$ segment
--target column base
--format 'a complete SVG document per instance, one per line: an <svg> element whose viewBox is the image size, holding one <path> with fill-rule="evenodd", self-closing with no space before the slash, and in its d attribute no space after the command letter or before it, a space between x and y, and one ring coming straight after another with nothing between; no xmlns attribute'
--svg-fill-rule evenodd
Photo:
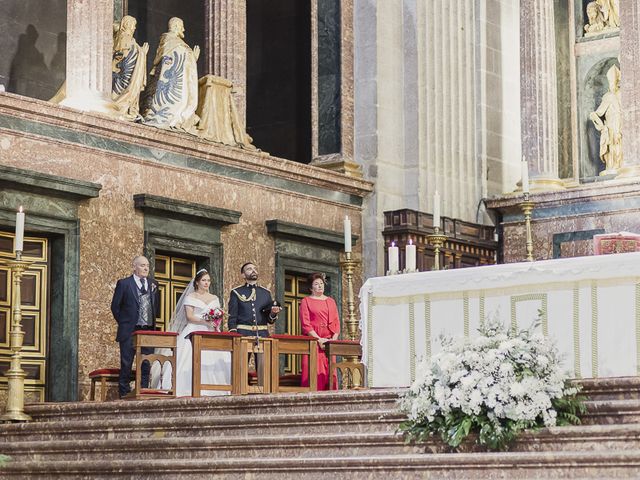
<svg viewBox="0 0 640 480"><path fill-rule="evenodd" d="M631 165L629 166L624 166L619 169L617 178L627 178L640 177L640 165Z"/></svg>
<svg viewBox="0 0 640 480"><path fill-rule="evenodd" d="M340 155L331 155L331 156L316 158L311 162L311 165L342 173L348 176L359 178L363 177L362 171L360 165L354 162L345 159Z"/></svg>
<svg viewBox="0 0 640 480"><path fill-rule="evenodd" d="M566 188L564 181L556 177L533 177L530 182L530 190L533 192L552 191L565 190Z"/></svg>

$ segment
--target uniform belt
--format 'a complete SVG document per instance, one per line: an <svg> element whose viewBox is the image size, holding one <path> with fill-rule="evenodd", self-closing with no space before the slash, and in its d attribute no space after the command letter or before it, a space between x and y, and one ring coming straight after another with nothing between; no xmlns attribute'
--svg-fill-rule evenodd
<svg viewBox="0 0 640 480"><path fill-rule="evenodd" d="M266 325L249 325L239 324L238 326L237 324L237 329L248 330L252 331L261 330L268 330L268 326Z"/></svg>

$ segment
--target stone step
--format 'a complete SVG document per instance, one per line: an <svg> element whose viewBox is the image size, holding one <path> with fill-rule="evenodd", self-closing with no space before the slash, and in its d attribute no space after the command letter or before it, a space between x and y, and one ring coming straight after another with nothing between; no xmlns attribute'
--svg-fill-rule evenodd
<svg viewBox="0 0 640 480"><path fill-rule="evenodd" d="M164 417L190 417L196 415L244 414L249 415L257 414L261 415L287 412L294 413L321 413L341 411L387 410L396 408L400 390L396 389L301 393L292 393L239 396L225 396L136 401L86 402L77 402L30 404L24 410L38 422L51 421L68 421L80 419L87 420L93 418L113 418L126 413L128 418L143 418L148 416L150 409L162 411Z"/></svg>
<svg viewBox="0 0 640 480"><path fill-rule="evenodd" d="M130 458L158 459L259 458L271 457L284 458L312 458L319 455L327 457L398 455L425 453L445 453L450 449L436 438L420 443L407 445L400 433L353 433L309 435L223 436L191 438L183 437L114 439L64 440L9 442L4 445L2 451L17 461L77 461L96 458L115 461ZM640 450L640 424L624 425L606 425L553 428L524 434L512 447L512 451L529 452ZM463 448L468 452L481 452L481 448L471 444Z"/></svg>
<svg viewBox="0 0 640 480"><path fill-rule="evenodd" d="M585 402L587 409L587 413L581 417L582 423L590 425L596 424L633 423L640 423L640 400L615 400L589 401Z"/></svg>
<svg viewBox="0 0 640 480"><path fill-rule="evenodd" d="M92 420L79 420L63 422L41 422L0 425L0 441L48 440L54 438L60 440L70 439L83 440L88 439L166 437L200 437L225 435L234 436L267 435L312 433L316 434L331 433L393 432L405 417L396 410L368 410L360 412L340 412L319 414L313 413L254 415L205 415L189 417L164 417L161 412L150 412L146 418L129 418L125 415L116 418Z"/></svg>
<svg viewBox="0 0 640 480"><path fill-rule="evenodd" d="M596 378L591 378L576 380L582 387L582 394L586 396L591 400L629 400L631 399L640 400L640 376L632 377L618 377Z"/></svg>
<svg viewBox="0 0 640 480"><path fill-rule="evenodd" d="M263 479L320 479L333 478L366 479L382 477L409 479L432 479L507 478L515 480L530 479L583 479L636 478L640 467L640 450L588 452L580 451L552 452L467 453L457 454L418 454L367 456L296 458L202 459L159 459L132 458L128 460L40 461L11 462L2 469L3 478L19 478L74 479L129 478L157 480L179 478L183 480L209 478L215 475L216 479L258 478Z"/></svg>

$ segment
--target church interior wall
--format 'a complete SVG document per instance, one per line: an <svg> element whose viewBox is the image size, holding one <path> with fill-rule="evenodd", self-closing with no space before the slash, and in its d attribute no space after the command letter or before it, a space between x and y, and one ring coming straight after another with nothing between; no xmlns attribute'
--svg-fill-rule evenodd
<svg viewBox="0 0 640 480"><path fill-rule="evenodd" d="M7 91L39 99L49 99L54 95L65 79L66 53L66 0L47 0L47 8L42 8L43 1L38 0L5 0L0 3L0 16L3 28L0 37L0 49L3 53L0 57L0 82Z"/></svg>
<svg viewBox="0 0 640 480"><path fill-rule="evenodd" d="M5 94L0 97L0 116L3 128L0 138L3 164L27 170L102 184L100 197L81 202L78 208L80 253L78 358L81 395L87 394L87 374L95 368L118 365L118 350L115 340L115 325L109 307L116 280L130 274L131 259L143 251L145 239L145 214L134 207L133 195L144 193L212 207L236 210L242 213L238 224L220 228L220 241L224 248L222 263L223 286L213 284L212 289L226 304L229 289L240 283L239 266L246 261L256 262L261 273L261 284L273 290L275 286L275 239L266 232L265 221L273 218L341 233L344 215L350 215L355 233L360 231L360 205L371 186L366 182L321 169L238 149L217 147L178 134L112 120L51 105L45 102ZM314 247L308 246L308 256L313 259ZM356 243L355 252L359 257L359 247Z"/></svg>

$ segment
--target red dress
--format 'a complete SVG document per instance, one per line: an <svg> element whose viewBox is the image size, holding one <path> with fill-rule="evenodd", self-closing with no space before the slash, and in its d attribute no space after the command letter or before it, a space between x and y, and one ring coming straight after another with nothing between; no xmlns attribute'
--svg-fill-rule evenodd
<svg viewBox="0 0 640 480"><path fill-rule="evenodd" d="M300 305L299 315L303 334L307 336L312 329L316 334L322 338L332 338L334 334L339 334L340 330L340 322L337 307L335 302L332 298L327 297L323 300L305 296ZM317 371L317 390L329 390L329 362L324 350L323 351L318 344ZM302 373L301 386L309 386L308 356L302 356ZM337 376L334 372L334 389L337 389Z"/></svg>

